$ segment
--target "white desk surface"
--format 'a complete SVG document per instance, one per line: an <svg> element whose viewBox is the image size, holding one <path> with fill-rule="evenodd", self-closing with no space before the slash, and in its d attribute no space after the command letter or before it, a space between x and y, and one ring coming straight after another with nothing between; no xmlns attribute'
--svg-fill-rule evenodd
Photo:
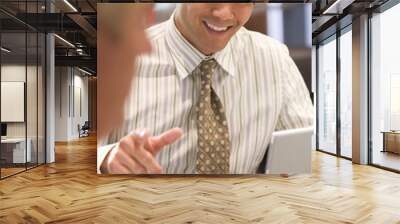
<svg viewBox="0 0 400 224"><path fill-rule="evenodd" d="M25 141L25 138L4 138L6 139L1 139L1 143L15 143L13 144L23 142ZM29 139L28 140L29 142Z"/></svg>

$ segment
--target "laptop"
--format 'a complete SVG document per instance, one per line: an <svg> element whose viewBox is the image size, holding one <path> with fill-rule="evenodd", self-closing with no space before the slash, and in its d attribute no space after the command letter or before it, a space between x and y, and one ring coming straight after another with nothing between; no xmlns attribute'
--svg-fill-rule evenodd
<svg viewBox="0 0 400 224"><path fill-rule="evenodd" d="M5 123L1 123L1 140L3 140L7 139L7 124Z"/></svg>
<svg viewBox="0 0 400 224"><path fill-rule="evenodd" d="M311 173L311 163L312 141L312 137L314 133L314 127L307 127L309 128L292 129L274 132L267 153L267 160L265 169L267 174L298 174Z"/></svg>

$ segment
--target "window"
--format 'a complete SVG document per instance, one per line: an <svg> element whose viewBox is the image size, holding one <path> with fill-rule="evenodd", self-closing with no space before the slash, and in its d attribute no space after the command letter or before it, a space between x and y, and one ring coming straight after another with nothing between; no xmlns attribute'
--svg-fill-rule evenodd
<svg viewBox="0 0 400 224"><path fill-rule="evenodd" d="M335 35L331 40L319 46L318 51L318 124L318 149L332 153L336 153L336 116L336 68L336 39Z"/></svg>
<svg viewBox="0 0 400 224"><path fill-rule="evenodd" d="M340 123L340 144L341 142L340 150L340 154L345 157L352 158L352 37L351 26L349 26L340 37Z"/></svg>
<svg viewBox="0 0 400 224"><path fill-rule="evenodd" d="M396 170L400 170L400 132L395 132L400 130L400 64L398 60L400 49L400 32L394 27L398 27L398 21L400 21L400 5L397 5L379 14L375 14L371 19L372 59L371 83L370 112L372 149L370 155L372 164ZM389 148L389 144L392 144L393 148Z"/></svg>

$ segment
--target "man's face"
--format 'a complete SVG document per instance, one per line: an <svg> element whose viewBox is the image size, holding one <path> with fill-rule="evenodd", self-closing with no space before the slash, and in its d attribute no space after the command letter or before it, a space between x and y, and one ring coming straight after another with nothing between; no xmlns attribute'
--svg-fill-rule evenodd
<svg viewBox="0 0 400 224"><path fill-rule="evenodd" d="M208 55L223 49L229 41L232 36L247 22L251 15L254 5L253 3L186 3L181 5L176 15L175 20L177 26L179 30L188 41L204 54Z"/></svg>

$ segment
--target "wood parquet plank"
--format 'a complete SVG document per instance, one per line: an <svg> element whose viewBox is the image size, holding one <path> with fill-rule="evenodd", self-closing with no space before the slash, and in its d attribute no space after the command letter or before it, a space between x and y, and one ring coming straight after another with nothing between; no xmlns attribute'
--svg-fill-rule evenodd
<svg viewBox="0 0 400 224"><path fill-rule="evenodd" d="M286 178L278 176L261 176L195 177L159 176L155 177L118 175L112 176L100 176L96 174L96 142L94 136L77 141L56 145L56 163L46 165L0 181L0 223L152 223L375 223L400 223L400 175L368 166L355 165L348 161L317 152L313 153L313 173L309 175L297 175Z"/></svg>

